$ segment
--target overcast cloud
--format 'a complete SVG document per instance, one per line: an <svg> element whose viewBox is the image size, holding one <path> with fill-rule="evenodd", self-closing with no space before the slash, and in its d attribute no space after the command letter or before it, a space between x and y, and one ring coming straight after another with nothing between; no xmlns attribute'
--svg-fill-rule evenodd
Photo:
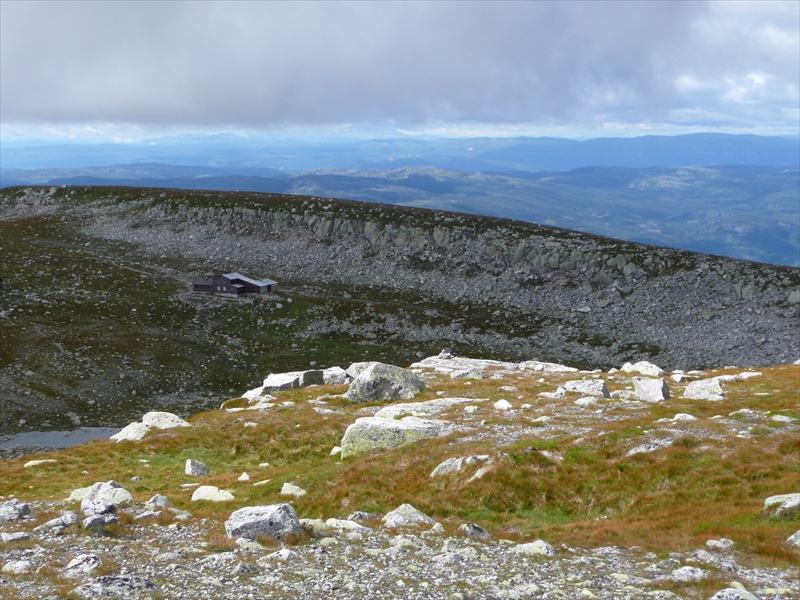
<svg viewBox="0 0 800 600"><path fill-rule="evenodd" d="M543 127L678 127L797 134L800 129L800 2L632 2L404 3L26 2L1 1L0 6L0 121L4 137L23 127L107 123L156 128L178 126L255 129L367 123L416 128L457 127L459 123L513 126L520 123Z"/></svg>

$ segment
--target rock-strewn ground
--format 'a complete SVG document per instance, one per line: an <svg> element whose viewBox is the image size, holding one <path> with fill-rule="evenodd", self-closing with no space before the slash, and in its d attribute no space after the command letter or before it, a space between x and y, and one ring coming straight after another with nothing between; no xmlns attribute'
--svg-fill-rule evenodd
<svg viewBox="0 0 800 600"><path fill-rule="evenodd" d="M141 441L101 441L59 453L5 462L1 490L0 598L114 597L161 598L418 598L447 599L700 598L760 600L800 597L797 500L800 417L796 407L798 366L662 374L651 364L626 365L627 371L587 372L536 361L517 363L463 359L444 353L412 365L427 385L413 401L353 403L344 396L345 386L312 386L230 400L219 411L197 415L185 426L147 432ZM441 425L444 437L411 440L402 446L375 447L343 460L329 450L358 417L389 422L416 414ZM306 531L283 541L227 537L223 523L239 507L272 505L291 501ZM403 503L411 503L429 516L422 525L392 528L378 518ZM637 397L633 380L644 372L669 386L671 398L647 402ZM689 383L712 380L721 392L716 400L686 398ZM227 491L225 501L193 501L189 496L206 482ZM186 460L201 457L211 472L199 476ZM605 382L607 387L568 385L570 381ZM134 496L111 484L87 486L115 478ZM597 388L594 396L566 390ZM157 413L163 423L182 424ZM97 526L98 513L110 524ZM26 509L11 497L31 502Z"/></svg>

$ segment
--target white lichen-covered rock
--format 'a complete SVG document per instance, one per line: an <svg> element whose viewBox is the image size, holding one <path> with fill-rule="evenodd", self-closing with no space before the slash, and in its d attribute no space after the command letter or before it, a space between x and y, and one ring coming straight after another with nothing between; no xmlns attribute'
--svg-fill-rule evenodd
<svg viewBox="0 0 800 600"><path fill-rule="evenodd" d="M586 395L597 396L605 398L609 398L610 394L605 381L601 379L591 379L589 380L575 380L567 381L563 386L567 392L575 392Z"/></svg>
<svg viewBox="0 0 800 600"><path fill-rule="evenodd" d="M763 509L772 511L775 517L791 517L800 514L800 493L791 493L768 497L765 501Z"/></svg>
<svg viewBox="0 0 800 600"><path fill-rule="evenodd" d="M98 482L89 487L74 489L67 499L67 502L82 501L86 498L103 500L118 507L127 505L134 502L133 496L124 487L112 480L107 482Z"/></svg>
<svg viewBox="0 0 800 600"><path fill-rule="evenodd" d="M389 528L416 527L424 525L432 526L436 524L436 521L409 504L404 504L396 509L386 514L382 519L385 526Z"/></svg>
<svg viewBox="0 0 800 600"><path fill-rule="evenodd" d="M34 460L28 461L23 465L23 468L29 468L39 466L46 464L51 464L59 462L55 459L38 459Z"/></svg>
<svg viewBox="0 0 800 600"><path fill-rule="evenodd" d="M165 509L170 508L171 504L167 496L160 494L156 494L148 500L144 506L150 510L154 510Z"/></svg>
<svg viewBox="0 0 800 600"><path fill-rule="evenodd" d="M261 566L268 567L270 562L275 562L275 561L287 563L299 560L301 558L299 554L287 548L279 550L257 560L257 564Z"/></svg>
<svg viewBox="0 0 800 600"><path fill-rule="evenodd" d="M193 476L207 476L210 471L209 466L202 462L192 459L187 459L185 466L185 474Z"/></svg>
<svg viewBox="0 0 800 600"><path fill-rule="evenodd" d="M325 384L332 385L342 385L349 382L350 378L345 370L340 367L334 366L323 370L323 380Z"/></svg>
<svg viewBox="0 0 800 600"><path fill-rule="evenodd" d="M370 361L368 362L361 362L353 363L345 370L346 374L350 379L354 379L363 371L370 366L377 363L374 361Z"/></svg>
<svg viewBox="0 0 800 600"><path fill-rule="evenodd" d="M225 524L225 529L228 537L253 539L258 536L265 536L277 539L283 539L287 536L302 534L303 529L294 509L291 505L285 503L276 505L246 507L233 512Z"/></svg>
<svg viewBox="0 0 800 600"><path fill-rule="evenodd" d="M557 556L557 550L550 544L542 540L537 540L531 543L519 544L513 547L513 551L516 553L526 555L532 555Z"/></svg>
<svg viewBox="0 0 800 600"><path fill-rule="evenodd" d="M448 459L441 463L431 472L430 477L433 478L449 474L463 469L464 467L488 461L491 457L488 455L472 455L474 456L459 457L455 457Z"/></svg>
<svg viewBox="0 0 800 600"><path fill-rule="evenodd" d="M96 554L81 554L72 559L62 571L61 574L66 577L73 578L85 577L93 572L103 564L101 558Z"/></svg>
<svg viewBox="0 0 800 600"><path fill-rule="evenodd" d="M496 410L505 411L509 410L513 408L511 404L505 399L501 399L495 402L493 406Z"/></svg>
<svg viewBox="0 0 800 600"><path fill-rule="evenodd" d="M372 417L365 417L358 419L347 428L341 443L341 457L345 458L357 455L400 446L443 435L450 431L450 425L447 421L422 419L415 417L408 417L398 420L394 420Z"/></svg>
<svg viewBox="0 0 800 600"><path fill-rule="evenodd" d="M11 500L0 503L0 523L14 521L18 521L33 515L29 505L15 498Z"/></svg>
<svg viewBox="0 0 800 600"><path fill-rule="evenodd" d="M287 482L283 484L280 494L283 495L288 495L292 496L299 497L306 495L307 491L298 486Z"/></svg>
<svg viewBox="0 0 800 600"><path fill-rule="evenodd" d="M721 538L717 540L711 539L706 541L706 547L716 550L724 551L729 549L733 547L735 543L731 540L726 538Z"/></svg>
<svg viewBox="0 0 800 600"><path fill-rule="evenodd" d="M691 399L716 401L724 399L724 392L717 378L694 381L689 383L684 390L683 395L684 398Z"/></svg>
<svg viewBox="0 0 800 600"><path fill-rule="evenodd" d="M85 516L101 515L112 514L116 513L116 505L102 498L94 497L86 497L81 502L81 510Z"/></svg>
<svg viewBox="0 0 800 600"><path fill-rule="evenodd" d="M117 433L109 437L109 439L116 442L127 441L141 441L151 428L146 424L139 422L135 422L129 424Z"/></svg>
<svg viewBox="0 0 800 600"><path fill-rule="evenodd" d="M381 408L374 416L375 418L392 419L396 419L401 416L430 417L438 414L455 406L483 401L482 399L466 398L439 398L432 400L413 403L400 403L394 404Z"/></svg>
<svg viewBox="0 0 800 600"><path fill-rule="evenodd" d="M27 532L14 532L12 533L0 532L0 541L4 543L12 542L17 541L21 541L31 539L31 534Z"/></svg>
<svg viewBox="0 0 800 600"><path fill-rule="evenodd" d="M671 398L670 389L665 380L661 378L656 379L641 377L634 377L633 381L636 395L639 400L650 402L658 402Z"/></svg>
<svg viewBox="0 0 800 600"><path fill-rule="evenodd" d="M222 490L214 486L199 486L194 492L191 498L192 501L211 501L216 502L229 501L234 499L234 495L225 490Z"/></svg>
<svg viewBox="0 0 800 600"><path fill-rule="evenodd" d="M697 418L690 414L684 413L677 413L672 419L672 421L676 422L681 421L695 421L698 419Z"/></svg>
<svg viewBox="0 0 800 600"><path fill-rule="evenodd" d="M597 404L597 398L594 396L586 396L577 399L574 403L579 406L592 406Z"/></svg>
<svg viewBox="0 0 800 600"><path fill-rule="evenodd" d="M638 373L636 374L652 377L658 377L665 374L665 371L656 365L647 361L640 361L635 363L626 363L621 367L620 371L626 373Z"/></svg>
<svg viewBox="0 0 800 600"><path fill-rule="evenodd" d="M348 391L345 395L352 402L362 402L382 400L410 399L425 388L425 383L419 375L393 365L388 365L381 363L372 363L355 377Z"/></svg>
<svg viewBox="0 0 800 600"><path fill-rule="evenodd" d="M152 428L159 429L167 429L183 427L191 427L191 424L174 414L167 412L155 412L147 412L142 418L142 423Z"/></svg>

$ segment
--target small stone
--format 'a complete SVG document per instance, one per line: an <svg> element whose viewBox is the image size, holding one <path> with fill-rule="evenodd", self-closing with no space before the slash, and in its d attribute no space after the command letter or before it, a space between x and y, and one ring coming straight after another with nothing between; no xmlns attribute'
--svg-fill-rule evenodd
<svg viewBox="0 0 800 600"><path fill-rule="evenodd" d="M789 494L777 495L769 497L765 500L764 507L765 510L772 509L775 517L782 517L791 518L800 512L800 493L791 493Z"/></svg>
<svg viewBox="0 0 800 600"><path fill-rule="evenodd" d="M237 481L244 482L248 481L252 478L250 476L247 472L243 472L237 479Z"/></svg>
<svg viewBox="0 0 800 600"><path fill-rule="evenodd" d="M73 578L82 577L89 575L103 564L99 556L95 554L82 554L77 556L69 562L67 566L62 572L64 576Z"/></svg>
<svg viewBox="0 0 800 600"><path fill-rule="evenodd" d="M734 543L731 539L722 538L718 540L707 540L706 545L709 549L710 548L717 550L727 550L733 547Z"/></svg>
<svg viewBox="0 0 800 600"><path fill-rule="evenodd" d="M12 533L0 532L0 539L3 543L7 543L17 541L22 541L27 540L31 538L30 534L26 532L16 532Z"/></svg>
<svg viewBox="0 0 800 600"><path fill-rule="evenodd" d="M706 572L696 567L688 566L684 566L671 572L671 578L678 581L687 582L699 581L706 577Z"/></svg>
<svg viewBox="0 0 800 600"><path fill-rule="evenodd" d="M800 529L793 534L787 538L786 542L792 546L799 548L800 548Z"/></svg>
<svg viewBox="0 0 800 600"><path fill-rule="evenodd" d="M387 528L413 527L417 527L421 525L427 525L432 526L436 524L436 521L409 504L404 504L392 511L391 511L384 516L382 520Z"/></svg>
<svg viewBox="0 0 800 600"><path fill-rule="evenodd" d="M756 596L745 590L740 590L732 587L721 590L712 596L709 600L759 600Z"/></svg>
<svg viewBox="0 0 800 600"><path fill-rule="evenodd" d="M156 494L149 500L145 504L146 507L151 510L164 509L169 508L171 505L169 500L167 496L160 494Z"/></svg>
<svg viewBox="0 0 800 600"><path fill-rule="evenodd" d="M506 411L511 409L512 405L506 400L505 399L501 399L494 403L493 407L497 410Z"/></svg>
<svg viewBox="0 0 800 600"><path fill-rule="evenodd" d="M340 455L342 450L340 446L334 446L330 452L330 456L335 456Z"/></svg>
<svg viewBox="0 0 800 600"><path fill-rule="evenodd" d="M29 505L16 499L14 499L0 503L0 523L12 521L18 521L33 515Z"/></svg>
<svg viewBox="0 0 800 600"><path fill-rule="evenodd" d="M12 574L14 575L27 573L33 569L33 564L27 560L13 560L15 561L10 561L4 564L1 571L6 574Z"/></svg>

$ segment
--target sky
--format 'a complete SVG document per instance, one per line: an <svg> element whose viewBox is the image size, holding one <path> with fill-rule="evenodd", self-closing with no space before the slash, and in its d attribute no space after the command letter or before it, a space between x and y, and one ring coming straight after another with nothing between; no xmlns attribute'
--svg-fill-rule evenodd
<svg viewBox="0 0 800 600"><path fill-rule="evenodd" d="M17 143L31 140L132 142L178 134L294 135L299 136L407 134L448 137L538 135L576 138L686 133L704 131L797 136L800 132L800 1L779 2L657 2L265 2L23 2L0 0L0 142Z"/></svg>

